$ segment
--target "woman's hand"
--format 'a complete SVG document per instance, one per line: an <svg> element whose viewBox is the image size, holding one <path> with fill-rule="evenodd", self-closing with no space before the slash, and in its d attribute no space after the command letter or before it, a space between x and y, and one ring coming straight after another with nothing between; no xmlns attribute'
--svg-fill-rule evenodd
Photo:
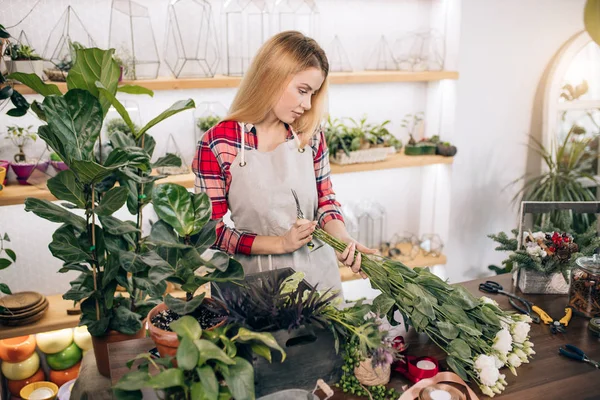
<svg viewBox="0 0 600 400"><path fill-rule="evenodd" d="M312 234L316 228L317 222L304 219L301 219L296 221L292 227L282 236L280 236L282 254L292 253L312 240Z"/></svg>
<svg viewBox="0 0 600 400"><path fill-rule="evenodd" d="M336 253L338 260L346 266L351 268L354 273L360 273L363 279L367 278L366 274L363 273L360 268L362 259L361 253L368 254L372 254L376 253L376 249L370 249L357 242L351 238L341 240L348 244L345 250L341 253ZM360 253L356 253L357 250Z"/></svg>

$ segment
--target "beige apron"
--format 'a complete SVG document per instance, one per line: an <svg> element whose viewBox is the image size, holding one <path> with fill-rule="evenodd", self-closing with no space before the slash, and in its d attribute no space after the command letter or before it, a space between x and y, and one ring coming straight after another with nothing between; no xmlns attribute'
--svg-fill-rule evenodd
<svg viewBox="0 0 600 400"><path fill-rule="evenodd" d="M307 219L314 220L317 212L318 200L312 148L308 145L300 150L298 136L294 133L294 140L286 141L270 152L263 152L253 149L245 150L246 125L240 122L241 148L230 167L231 181L228 196L228 202L235 228L241 231L251 232L264 236L281 236L295 223L297 214L295 202L291 189L295 190L298 195L302 211ZM312 285L319 284L317 289L324 290L330 288L341 291L341 282L336 255L333 249L319 241L313 240L315 246L311 251L306 245L292 253L282 255L252 256L236 254L235 258L243 265L246 274L288 267L305 273L307 281Z"/></svg>

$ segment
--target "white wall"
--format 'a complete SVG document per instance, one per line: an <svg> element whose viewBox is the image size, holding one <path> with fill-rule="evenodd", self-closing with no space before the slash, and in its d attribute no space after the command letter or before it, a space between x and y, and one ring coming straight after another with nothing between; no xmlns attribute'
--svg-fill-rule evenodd
<svg viewBox="0 0 600 400"><path fill-rule="evenodd" d="M516 188L503 191L507 184L525 173L528 133L539 128L536 121L532 127L535 94L542 74L554 54L565 41L583 28L583 0L486 0L462 0L462 17L459 62L460 77L457 89L456 142L460 150L453 167L451 229L452 236L448 244L448 273L451 280L460 281L487 274L487 265L501 262L502 254L494 251L494 244L485 234L511 230L517 226L517 210L510 204Z"/></svg>

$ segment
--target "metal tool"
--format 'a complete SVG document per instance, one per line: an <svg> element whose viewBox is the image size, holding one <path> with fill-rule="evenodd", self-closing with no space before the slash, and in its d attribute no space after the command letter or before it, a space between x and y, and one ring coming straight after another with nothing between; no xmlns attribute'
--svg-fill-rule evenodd
<svg viewBox="0 0 600 400"><path fill-rule="evenodd" d="M533 305L531 310L539 315L541 319L546 325L550 325L550 329L553 334L566 332L566 328L568 324L572 317L573 311L570 307L565 308L565 314L559 321L555 321L552 317L538 306Z"/></svg>
<svg viewBox="0 0 600 400"><path fill-rule="evenodd" d="M532 303L527 300L523 298L508 292L504 291L503 286L498 283L494 281L487 281L479 285L479 290L483 292L494 294L501 294L507 296L510 304L517 310L522 313L530 316L534 323L540 323L540 318L536 315L532 313ZM518 305L517 302L520 302L522 306Z"/></svg>
<svg viewBox="0 0 600 400"><path fill-rule="evenodd" d="M298 197L295 191L296 190L291 189L296 204L297 214L297 219L304 219L304 215L301 209L301 208ZM314 243L310 240L307 244L307 247L312 251L315 247Z"/></svg>
<svg viewBox="0 0 600 400"><path fill-rule="evenodd" d="M566 344L563 348L559 348L559 354L572 359L579 361L588 363L592 365L597 369L600 369L600 363L589 358L587 356L582 350L575 346L570 344Z"/></svg>

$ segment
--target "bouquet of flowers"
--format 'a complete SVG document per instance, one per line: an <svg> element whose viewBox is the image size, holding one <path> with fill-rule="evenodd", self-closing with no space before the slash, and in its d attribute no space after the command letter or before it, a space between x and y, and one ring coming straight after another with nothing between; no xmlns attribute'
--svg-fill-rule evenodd
<svg viewBox="0 0 600 400"><path fill-rule="evenodd" d="M424 333L449 356L445 358L450 368L466 381L471 381L478 385L483 393L490 396L500 393L506 386L505 375L501 374L499 369L505 365L515 374L517 368L534 354L533 345L529 340L529 331L531 320L528 316L518 315L501 310L495 302L488 298L477 299L461 286L452 286L424 268L411 269L398 261L378 256L362 254L361 269L369 277L372 287L383 292L373 302L373 308L381 315L385 315L392 324L394 320L394 312L399 311L407 324L412 325L419 333ZM347 245L320 229L316 229L314 236L328 244L338 251L343 252Z"/></svg>
<svg viewBox="0 0 600 400"><path fill-rule="evenodd" d="M597 235L595 224L586 232L582 234L572 234L564 232L548 231L524 232L522 239L523 246L519 249L517 240L518 230L512 230L515 238L511 239L503 231L496 235L489 235L489 237L501 245L495 249L501 251L511 251L510 255L502 264L516 264L520 268L529 269L549 274L561 272L568 282L568 271L575 266L575 260L582 256L591 256L600 245L600 239Z"/></svg>

